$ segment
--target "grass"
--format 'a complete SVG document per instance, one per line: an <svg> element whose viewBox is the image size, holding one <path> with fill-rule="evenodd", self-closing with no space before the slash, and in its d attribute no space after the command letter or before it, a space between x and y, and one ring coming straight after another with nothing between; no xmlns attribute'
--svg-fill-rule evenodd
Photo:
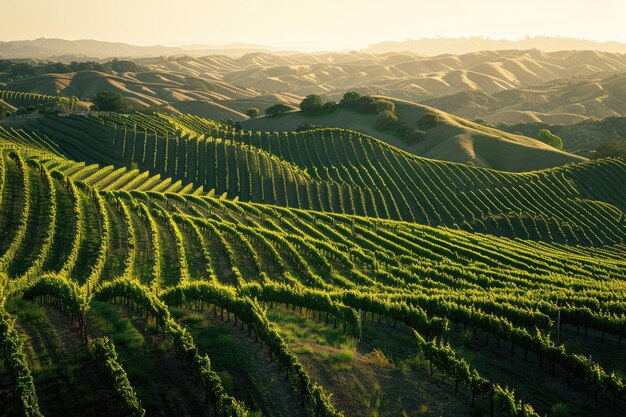
<svg viewBox="0 0 626 417"><path fill-rule="evenodd" d="M245 337L246 333L233 326L233 322L223 322L212 318L212 313L205 313L177 308L170 308L172 316L191 332L201 354L207 353L211 360L211 366L218 373L225 389L228 393L245 402L255 415L288 416L291 411L285 403L290 403L286 397L294 396L293 400L296 406L299 402L286 380L283 373L269 364L269 357L264 358L259 344L253 344L252 340Z"/></svg>
<svg viewBox="0 0 626 417"><path fill-rule="evenodd" d="M339 326L335 329L332 325L325 325L324 322L318 322L302 316L286 308L276 308L267 311L267 316L270 321L279 324L281 334L288 344L299 343L313 343L318 345L338 348L348 350L357 348L358 340L350 335L346 335Z"/></svg>
<svg viewBox="0 0 626 417"><path fill-rule="evenodd" d="M30 321L34 320L43 319L46 313L45 308L39 304L19 298L11 298L6 302L5 306L8 312L12 313L17 315L19 321Z"/></svg>
<svg viewBox="0 0 626 417"><path fill-rule="evenodd" d="M133 326L131 322L123 318L118 310L111 304L94 301L91 305L91 310L88 317L91 318L91 326L97 329L99 332L107 334L113 341L115 345L123 345L131 349L136 349L144 345L145 341L143 335Z"/></svg>

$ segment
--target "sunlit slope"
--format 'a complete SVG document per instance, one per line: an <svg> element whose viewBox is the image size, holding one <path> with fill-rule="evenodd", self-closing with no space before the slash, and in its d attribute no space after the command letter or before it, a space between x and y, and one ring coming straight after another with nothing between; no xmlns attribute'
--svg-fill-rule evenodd
<svg viewBox="0 0 626 417"><path fill-rule="evenodd" d="M173 113L190 113L215 119L223 117L244 120L243 112L250 106L265 108L278 102L294 105L308 94L320 94L337 101L346 91L354 90L363 94L388 96L414 101L459 94L460 104L472 109L476 104L464 102L463 96L476 92L491 97L497 104L487 115L494 114L492 121L506 121L518 116L542 119L553 112L552 120L570 120L574 117L602 117L613 110L621 101L616 89L602 82L600 88L583 80L601 78L626 71L626 55L594 51L571 51L543 52L536 50L504 50L500 51L483 51L457 55L424 56L406 51L375 54L365 52L275 55L268 53L250 53L237 58L215 55L200 57L154 57L134 60L144 68L137 72L106 73L95 71L83 71L60 74L43 74L7 83L6 89L70 97L75 96L88 101L100 90L119 92L138 108L159 106ZM526 88L558 80L575 80L583 86L569 96L560 95L558 86L545 86L544 92ZM456 114L451 107L459 107L459 102L442 104L443 109ZM458 114L472 119L471 113ZM514 91L513 97L507 94L507 90Z"/></svg>
<svg viewBox="0 0 626 417"><path fill-rule="evenodd" d="M428 97L446 95L468 90L477 90L489 93L543 83L557 78L584 77L613 73L626 70L626 55L592 51L570 51L544 52L536 50L505 50L501 51L482 51L456 55L446 54L431 57L403 51L397 51L378 54L361 52L343 53L274 55L267 53L255 53L236 58L209 56L201 58L182 57L155 62L148 66L154 71L176 71L198 77L210 76L232 84L264 91L286 91L302 96L310 94L334 94L351 89L357 89L362 93L387 95L412 100Z"/></svg>
<svg viewBox="0 0 626 417"><path fill-rule="evenodd" d="M403 326L417 330L427 341L434 337L449 341L450 346L433 351L433 345L415 344L414 337L403 349L422 350L437 372L447 372L437 357L467 358L476 372L471 381L489 381L516 391L507 395L516 400L522 398L542 413L560 402L583 398L589 374L598 377L598 401L585 404L599 416L611 415L612 403L618 411L625 400L622 362L613 354L624 333L624 282L626 278L624 244L587 248L508 239L444 228L433 228L416 224L174 194L115 191L102 191L64 177L61 171L49 170L28 152L9 144L0 155L1 168L0 233L0 271L8 276L7 294L24 287L28 299L47 294L62 295L64 279L93 295L95 301L124 302L166 311L156 294L171 306L192 306L198 301L209 307L209 314L197 312L187 326L225 309L247 325L272 352L275 347L258 327L266 313L280 324L274 331L283 332L282 321L291 309L281 310L281 303L309 309L315 314L302 325L311 326L327 314L348 332L356 327L357 308L365 312L366 342L376 346L382 333L405 344ZM336 404L349 415L365 415L345 402L346 387L327 381L326 392L338 392ZM552 335L557 310L561 312L562 332L574 341L557 348ZM326 365L316 362L315 355L302 353L309 373L319 374ZM34 394L50 407L49 393L37 377ZM167 322L164 350L178 347L171 333L176 322ZM60 281L36 281L41 273L62 273ZM249 310L248 296L256 298L269 310ZM502 371L512 359L521 363L518 372ZM575 335L576 326L592 333L591 341ZM113 281L122 275L136 278L139 283ZM56 303L73 307L71 296ZM490 348L483 343L488 334L492 339ZM478 402L489 397L478 390ZM352 366L373 368L369 362ZM450 401L468 401L467 396ZM342 373L352 375L352 367ZM383 409L394 410L391 403Z"/></svg>
<svg viewBox="0 0 626 417"><path fill-rule="evenodd" d="M241 122L245 129L260 131L292 131L308 124L354 130L380 139L399 148L423 157L447 161L464 163L506 171L520 172L560 166L570 162L584 161L582 157L560 151L534 139L484 126L430 107L411 102L385 97L381 97L395 103L396 111L400 121L410 127L416 128L419 120L426 113L436 113L440 121L438 125L426 130L424 140L409 146L393 132L376 129L376 115L359 113L350 110L340 109L330 114L318 115L307 115L301 112L292 112L280 117L262 117Z"/></svg>
<svg viewBox="0 0 626 417"><path fill-rule="evenodd" d="M191 117L178 118L139 115L127 116L110 114L94 117L45 118L34 125L48 134L63 154L89 164L136 167L196 190L202 186L205 193L214 189L217 196L226 193L227 198L291 207L403 220L432 225L444 225L499 235L576 244L592 245L622 242L624 235L623 213L626 209L620 189L626 170L626 165L620 160L598 161L581 164L594 175L584 174L570 166L528 173L514 174L415 157L373 138L346 130L332 129L298 133L268 134L253 132L235 132L203 119ZM582 186L591 180L595 186Z"/></svg>
<svg viewBox="0 0 626 417"><path fill-rule="evenodd" d="M493 125L503 123L508 124L527 123L567 124L610 117L626 116L626 100L624 96L624 89L626 85L626 75L621 72L604 78L593 77L589 79L565 78L542 84L521 88L516 88L489 94L483 91L471 90L441 97L424 100L423 103L471 120L480 118Z"/></svg>

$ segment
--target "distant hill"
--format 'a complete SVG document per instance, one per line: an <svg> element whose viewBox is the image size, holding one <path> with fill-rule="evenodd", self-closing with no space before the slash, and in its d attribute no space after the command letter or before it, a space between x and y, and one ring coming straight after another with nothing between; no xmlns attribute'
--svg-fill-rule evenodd
<svg viewBox="0 0 626 417"><path fill-rule="evenodd" d="M292 131L307 124L312 124L327 127L337 127L358 131L378 138L392 145L417 155L429 158L455 162L468 163L478 166L516 172L533 170L563 165L570 162L581 162L584 158L559 151L539 141L477 124L430 107L386 97L395 103L400 120L410 126L415 126L417 121L426 111L438 114L441 121L439 125L426 131L425 139L421 142L410 146L406 144L392 132L376 130L375 125L376 115L358 113L350 110L340 109L328 115L312 116L297 112L290 113L279 117L263 117L242 121L245 130L272 131Z"/></svg>
<svg viewBox="0 0 626 417"><path fill-rule="evenodd" d="M363 94L384 95L410 100L416 100L442 96L470 90L492 93L539 84L558 79L580 79L604 77L626 71L626 54L617 54L594 51L564 51L548 53L532 50L509 50L505 51L486 51L457 55L446 55L427 57L407 52L376 54L358 52L350 53L300 54L281 56L264 53L249 54L237 59L212 56L200 58L179 58L150 63L139 61L143 65L155 71L175 71L199 77L216 78L228 83L267 92L289 92L296 95L321 94L333 97L342 94L347 90L354 90Z"/></svg>
<svg viewBox="0 0 626 417"><path fill-rule="evenodd" d="M589 49L609 52L626 53L626 44L615 42L599 42L573 38L551 37L530 37L520 40L500 40L477 37L468 38L431 38L401 41L389 41L372 44L363 51L375 53L382 53L396 51L407 51L419 53L426 55L453 54L462 54L470 52L485 50L524 49L537 49L549 52L563 50L584 50Z"/></svg>
<svg viewBox="0 0 626 417"><path fill-rule="evenodd" d="M581 114L590 111L590 116L602 118L612 114L613 102L597 102L603 93L592 85L568 97L562 97L565 107L552 109L540 95L560 94L558 88L566 89L589 80L601 80L612 75L626 73L626 55L591 51L566 51L546 53L535 50L515 51L479 52L461 55L447 55L429 58L412 53L371 54L367 53L341 53L281 55L266 53L254 53L235 58L222 55L171 57L154 56L134 59L142 71L109 73L86 71L60 74L50 73L13 81L5 74L6 89L46 94L75 95L88 100L100 89L120 92L138 106L163 106L176 113L180 101L204 101L206 105L194 105L194 114L217 119L227 116L239 120L248 105L266 107L277 102L293 105L309 94L320 94L330 99L337 99L350 90L364 94L388 96L412 101L425 100L460 93L471 95L483 93L494 98L493 111L525 103L525 95L539 98L528 102L536 107L513 110L575 115L554 122L582 120ZM457 113L449 104L427 103L464 117L475 118L476 114ZM451 99L453 106L469 100L460 96ZM621 88L619 78L605 88ZM507 112L494 122L508 120ZM538 92L530 86L542 85ZM506 95L506 89L514 92ZM543 85L555 81L554 85Z"/></svg>
<svg viewBox="0 0 626 417"><path fill-rule="evenodd" d="M0 42L0 58L24 58L49 59L65 62L84 59L134 58L153 56L182 56L186 55L196 57L215 54L237 57L250 53L260 52L287 55L302 53L295 48L288 49L263 45L236 43L220 45L207 45L201 44L173 46L152 45L141 46L118 42L103 41L90 39L70 40L51 38L40 38L38 39ZM388 41L374 44L358 52L367 53L411 52L426 56L435 56L445 54L465 54L479 51L518 50L536 49L547 52L570 50L594 50L615 53L626 53L626 44L615 42L598 42L571 38L541 37L534 37L516 41L487 39L479 37L470 38L435 38L401 41Z"/></svg>
<svg viewBox="0 0 626 417"><path fill-rule="evenodd" d="M498 128L512 133L516 132L532 137L537 137L539 130L546 129L559 136L563 139L564 147L567 151L586 156L592 155L591 151L595 150L597 147L603 143L616 140L626 141L626 117L611 117L600 120L586 120L578 123L565 125L538 123L522 123L511 125L498 125Z"/></svg>
<svg viewBox="0 0 626 417"><path fill-rule="evenodd" d="M599 119L610 117L626 116L626 73L621 73L602 78L595 78L584 80L563 79L531 87L512 89L489 94L483 91L464 91L451 95L425 100L421 102L465 118L475 119L480 118L491 124L541 123L554 124L567 124L579 122L589 119Z"/></svg>
<svg viewBox="0 0 626 417"><path fill-rule="evenodd" d="M133 58L152 56L179 56L186 55L199 56L211 54L221 54L231 56L239 56L253 52L280 52L280 49L264 46L245 44L237 44L216 46L202 45L190 45L178 47L169 47L160 45L146 46L140 46L117 42L111 42L88 39L78 40L71 40L48 38L41 38L32 40L0 42L0 58L29 58L57 60L63 62L68 62L72 60L89 59L103 60L116 57Z"/></svg>

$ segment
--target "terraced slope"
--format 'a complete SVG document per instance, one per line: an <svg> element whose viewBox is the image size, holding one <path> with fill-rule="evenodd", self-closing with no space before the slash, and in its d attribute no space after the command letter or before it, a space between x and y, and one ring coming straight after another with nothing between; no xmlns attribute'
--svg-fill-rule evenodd
<svg viewBox="0 0 626 417"><path fill-rule="evenodd" d="M272 134L257 132L235 132L208 120L190 116L183 117L104 114L97 117L47 117L33 125L46 133L64 155L89 164L111 165L108 170L119 175L118 167L138 168L163 178L172 178L173 183L190 193L199 190L234 199L303 209L407 221L434 226L443 225L464 230L503 236L587 246L622 243L625 231L624 214L626 208L619 189L626 179L626 164L618 160L596 161L546 170L515 174L420 158L406 153L371 137L340 129L329 129L295 133ZM111 173L97 171L92 178L110 178ZM166 192L169 187L161 186L152 190Z"/></svg>
<svg viewBox="0 0 626 417"><path fill-rule="evenodd" d="M230 416L247 414L233 396L252 409L263 412L263 393L233 379L228 395L214 369L233 369L205 357L221 357L214 348L203 348L207 332L198 323L220 323L219 316L248 331L237 343L259 343L277 364L279 378L287 377L300 412L309 416L370 415L373 410L389 416L417 410L417 405L393 402L392 392L358 407L345 396L345 383L354 384L358 378L372 378L372 384L382 383L383 370L406 369L390 379L400 384L407 378L420 390L436 381L424 369L449 382L439 387L451 397L447 408L427 397L424 401L442 413L472 403L476 410L493 405L498 415L536 416L567 403L577 416L589 411L598 416L621 415L626 406L622 337L626 335L626 247L620 242L588 247L499 237L413 223L171 193L101 190L75 181L37 161L43 157L18 150L3 150L0 213L4 245L1 252L4 293L12 297L53 303L68 313L68 326L88 337L115 335L127 356L147 358L142 363L120 360L103 344L112 360L101 371L126 375L110 388L122 400L117 404L140 413L135 395L148 401L155 394L183 386L160 411L169 416L173 409ZM623 205L617 181L609 181L615 162L602 160L603 182L584 164L566 174L588 178L580 186ZM27 386L21 407L35 407L47 388L35 380L34 386ZM32 361L7 376L25 378L35 367ZM2 318L0 341L12 336L12 323ZM149 346L160 343L145 328L163 332L164 342L155 352ZM161 381L165 391L147 385L147 381ZM339 372L348 379L338 381L326 376ZM75 213L57 222L56 212ZM298 340L298 350L290 349L288 341ZM8 344L8 350L21 351L20 344ZM30 228L50 238L35 238ZM342 392L330 401L326 395L335 391ZM200 401L205 394L210 401L208 407ZM296 335L290 323L300 322ZM601 214L611 213L606 202ZM178 359L184 371L175 371ZM357 347L360 332L364 343Z"/></svg>

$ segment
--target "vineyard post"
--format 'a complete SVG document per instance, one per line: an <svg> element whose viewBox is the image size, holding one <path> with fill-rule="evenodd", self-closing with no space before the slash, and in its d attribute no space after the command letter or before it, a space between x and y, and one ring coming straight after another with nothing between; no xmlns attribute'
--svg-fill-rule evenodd
<svg viewBox="0 0 626 417"><path fill-rule="evenodd" d="M557 325L557 342L560 342L560 337L561 319L561 312L562 311L558 310Z"/></svg>
<svg viewBox="0 0 626 417"><path fill-rule="evenodd" d="M363 313L362 309L359 309L359 343L362 343L362 327L363 317Z"/></svg>

